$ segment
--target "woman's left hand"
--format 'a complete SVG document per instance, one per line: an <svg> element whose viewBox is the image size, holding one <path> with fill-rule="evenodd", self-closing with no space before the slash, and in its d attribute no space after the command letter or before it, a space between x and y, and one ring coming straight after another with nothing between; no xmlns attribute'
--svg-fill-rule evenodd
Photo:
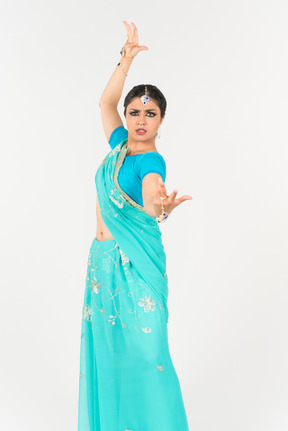
<svg viewBox="0 0 288 431"><path fill-rule="evenodd" d="M174 190L169 196L167 193L165 185L162 179L160 177L158 180L158 188L157 192L154 197L153 204L153 208L155 216L155 217L159 217L162 213L160 196L161 197L167 197L161 202L163 202L164 210L169 216L174 209L176 207L181 203L187 200L192 200L192 197L188 195L185 195L176 199L176 194L177 196L178 190Z"/></svg>

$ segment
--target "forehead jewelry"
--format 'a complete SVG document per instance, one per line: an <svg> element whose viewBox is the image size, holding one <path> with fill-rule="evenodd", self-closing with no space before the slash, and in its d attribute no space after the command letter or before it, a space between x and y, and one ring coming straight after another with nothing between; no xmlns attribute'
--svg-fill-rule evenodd
<svg viewBox="0 0 288 431"><path fill-rule="evenodd" d="M141 101L144 106L146 106L150 100L150 96L149 98L148 93L147 87L145 84L145 94L141 96Z"/></svg>

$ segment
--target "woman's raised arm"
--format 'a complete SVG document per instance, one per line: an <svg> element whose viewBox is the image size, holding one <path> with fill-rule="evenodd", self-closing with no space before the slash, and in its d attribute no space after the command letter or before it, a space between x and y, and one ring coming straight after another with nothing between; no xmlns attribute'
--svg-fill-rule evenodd
<svg viewBox="0 0 288 431"><path fill-rule="evenodd" d="M126 43L124 46L124 54L120 60L121 66L117 65L101 96L99 104L101 111L102 122L107 140L109 141L111 135L115 128L123 125L123 123L118 112L117 108L123 89L125 80L134 57L135 57L140 50L148 50L148 47L138 45L138 31L136 26L133 22L132 25L134 31L133 35L130 25L125 21L123 21L127 31L128 38Z"/></svg>

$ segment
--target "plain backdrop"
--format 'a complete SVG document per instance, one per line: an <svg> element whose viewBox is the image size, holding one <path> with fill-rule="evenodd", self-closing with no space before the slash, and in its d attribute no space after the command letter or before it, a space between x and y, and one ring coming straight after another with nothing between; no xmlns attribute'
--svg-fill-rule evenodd
<svg viewBox="0 0 288 431"><path fill-rule="evenodd" d="M170 316L168 326L171 354L181 385L191 431L288 431L288 313L288 228L287 122L288 72L288 6L286 0L232 0L124 1L10 0L0 5L0 50L1 226L1 357L0 428L11 431L71 431L77 428L80 331L88 252L96 231L96 188L93 175L110 149L105 137L100 114L99 99L120 58L120 51L127 38L123 20L137 24L140 45L147 45L150 50L140 52L131 65L118 108L124 124L123 99L133 85L155 84L167 98L167 111L156 146L167 163L166 191L179 190L178 197L188 193L194 200L182 203L161 226L167 259Z"/></svg>

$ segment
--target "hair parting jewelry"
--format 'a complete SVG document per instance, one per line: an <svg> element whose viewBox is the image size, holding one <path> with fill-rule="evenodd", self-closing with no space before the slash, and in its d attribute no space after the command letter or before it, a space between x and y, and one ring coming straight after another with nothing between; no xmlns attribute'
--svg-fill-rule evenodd
<svg viewBox="0 0 288 431"><path fill-rule="evenodd" d="M164 207L163 202L167 197L167 196L163 197L160 197L161 203L161 208L162 212L160 216L156 218L158 222L158 223L163 222L169 217L169 214L164 211Z"/></svg>
<svg viewBox="0 0 288 431"><path fill-rule="evenodd" d="M141 96L141 101L144 107L145 106L146 106L150 100L150 96L149 98L148 93L147 87L145 84L145 94Z"/></svg>

